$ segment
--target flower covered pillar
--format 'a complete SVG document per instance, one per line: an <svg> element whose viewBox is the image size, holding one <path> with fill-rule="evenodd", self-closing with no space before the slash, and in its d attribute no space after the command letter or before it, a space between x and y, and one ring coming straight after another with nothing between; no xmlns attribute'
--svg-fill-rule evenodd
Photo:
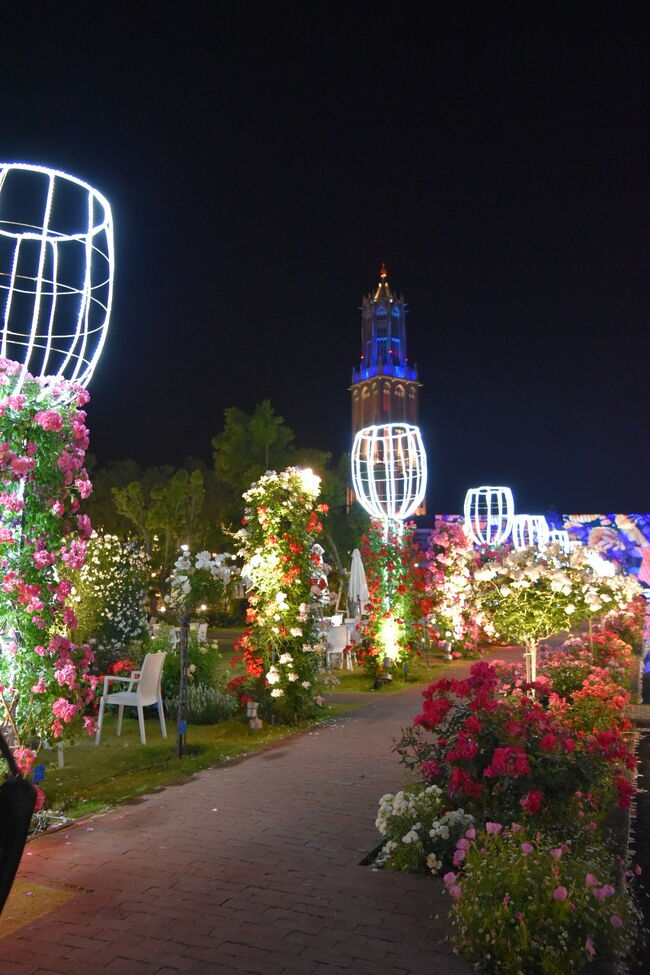
<svg viewBox="0 0 650 975"><path fill-rule="evenodd" d="M88 645L76 646L69 637L78 624L71 603L72 586L70 572L81 567L91 529L89 518L79 512L81 502L92 490L83 462L89 436L81 408L89 398L85 389L62 381L52 384L26 374L21 376L21 391L0 398L0 570L2 577L0 592L0 720L10 725L17 743L38 739L46 741L62 737L65 728L92 699L95 679L88 676L92 655ZM20 364L0 358L0 388L9 388L21 370ZM94 720L89 716L84 721L92 733Z"/></svg>
<svg viewBox="0 0 650 975"><path fill-rule="evenodd" d="M233 662L244 660L246 674L231 681L230 689L239 693L242 703L253 698L259 703L261 715L292 722L323 704L319 689L320 646L317 622L324 606L330 603L327 575L329 568L323 561L324 550L317 540L323 528L321 519L328 511L327 505L317 503L321 480L310 471L291 467L282 472L267 471L244 495L246 506L242 526L236 537L243 562L242 579L249 595L248 628L235 645L236 655Z"/></svg>

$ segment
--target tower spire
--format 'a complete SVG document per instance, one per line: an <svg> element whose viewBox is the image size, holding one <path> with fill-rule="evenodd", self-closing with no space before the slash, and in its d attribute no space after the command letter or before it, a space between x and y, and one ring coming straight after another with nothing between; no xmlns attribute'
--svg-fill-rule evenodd
<svg viewBox="0 0 650 975"><path fill-rule="evenodd" d="M361 332L361 355L359 367L352 372L352 419L353 433L365 426L403 420L417 425L419 380L416 366L410 364L407 355L406 305L403 296L393 292L388 281L388 270L382 261L376 291L363 298Z"/></svg>

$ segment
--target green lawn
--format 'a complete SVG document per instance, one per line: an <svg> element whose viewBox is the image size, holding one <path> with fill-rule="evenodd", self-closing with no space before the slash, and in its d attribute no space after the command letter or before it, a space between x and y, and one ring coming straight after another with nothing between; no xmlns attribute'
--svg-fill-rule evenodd
<svg viewBox="0 0 650 975"><path fill-rule="evenodd" d="M42 786L46 794L47 808L72 819L120 804L187 778L197 772L295 734L311 725L307 722L295 727L265 725L260 731L252 731L244 720L236 718L210 725L189 725L187 737L188 753L180 760L176 751L176 724L167 721L168 739L161 739L159 722L154 717L146 722L147 745L141 746L137 719L125 716L122 736L115 736L115 713L111 710L106 716L100 745L95 747L93 738L81 738L64 744L64 768L58 768L57 751L41 751L39 761L45 765L45 777ZM329 693L363 695L370 701L376 694L396 693L408 686L426 685L437 678L443 668L448 669L450 665L438 659L427 667L424 660L416 659L405 678L401 671L396 672L392 681L384 683L380 689L373 691L371 679L360 669L329 671L337 679L328 688ZM353 702L326 703L322 720L328 720L364 704L358 698ZM42 816L39 826L47 825L47 816Z"/></svg>
<svg viewBox="0 0 650 975"><path fill-rule="evenodd" d="M122 736L115 736L115 715L106 713L100 746L95 747L93 738L82 738L64 744L64 768L58 768L57 751L42 751L38 759L45 767L45 778L41 785L45 792L48 809L63 813L71 819L122 803L188 777L199 771L297 733L309 726L307 722L295 727L265 725L260 731L252 731L242 719L232 719L211 725L189 725L187 733L188 754L179 759L176 750L176 726L174 722L167 721L168 738L162 740L158 720L154 718L146 722L147 745L141 746L137 720L125 716ZM353 704L331 704L324 709L324 721L355 708Z"/></svg>
<svg viewBox="0 0 650 975"><path fill-rule="evenodd" d="M373 690L371 679L365 674L362 668L356 667L352 670L334 668L327 673L334 677L339 682L328 687L329 691L336 693L367 693L371 694L396 692L410 686L421 685L425 686L438 679L443 670L448 671L456 665L461 665L467 662L462 660L447 662L439 657L430 660L428 666L424 658L414 658L409 665L409 672L405 675L400 667L394 668L393 680L383 682L381 687L378 691Z"/></svg>

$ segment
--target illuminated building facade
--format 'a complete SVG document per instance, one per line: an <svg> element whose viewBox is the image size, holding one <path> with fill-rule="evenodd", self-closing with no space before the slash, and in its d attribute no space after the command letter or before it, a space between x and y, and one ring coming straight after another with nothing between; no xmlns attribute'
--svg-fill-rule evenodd
<svg viewBox="0 0 650 975"><path fill-rule="evenodd" d="M418 390L421 384L418 380L417 366L409 364L407 352L406 307L403 296L394 294L390 286L386 267L382 263L379 282L374 293L363 298L362 315L361 357L359 367L352 371L352 437L361 429L370 425L403 421L414 425L418 425Z"/></svg>

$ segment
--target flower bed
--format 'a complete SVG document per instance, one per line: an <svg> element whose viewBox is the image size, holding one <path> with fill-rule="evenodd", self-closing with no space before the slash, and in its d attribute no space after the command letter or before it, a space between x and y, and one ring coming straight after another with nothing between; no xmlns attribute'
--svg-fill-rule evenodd
<svg viewBox="0 0 650 975"><path fill-rule="evenodd" d="M560 649L545 648L539 657L539 677L533 686L524 682L522 668L477 662L464 680L441 679L423 691L423 709L395 747L416 782L402 793L381 798L377 825L385 840L376 864L385 868L438 874L450 867L444 881L451 896L452 939L458 951L479 965L483 971L516 975L577 971L594 960L611 962L622 957L636 936L639 916L628 882L632 875L621 856L622 838L612 827L612 808L627 809L634 791L635 758L631 750L626 707L631 697L621 681L629 674L630 648L617 633L607 629L599 633L591 650L589 638L569 638ZM454 812L475 820L463 830L447 826Z"/></svg>

